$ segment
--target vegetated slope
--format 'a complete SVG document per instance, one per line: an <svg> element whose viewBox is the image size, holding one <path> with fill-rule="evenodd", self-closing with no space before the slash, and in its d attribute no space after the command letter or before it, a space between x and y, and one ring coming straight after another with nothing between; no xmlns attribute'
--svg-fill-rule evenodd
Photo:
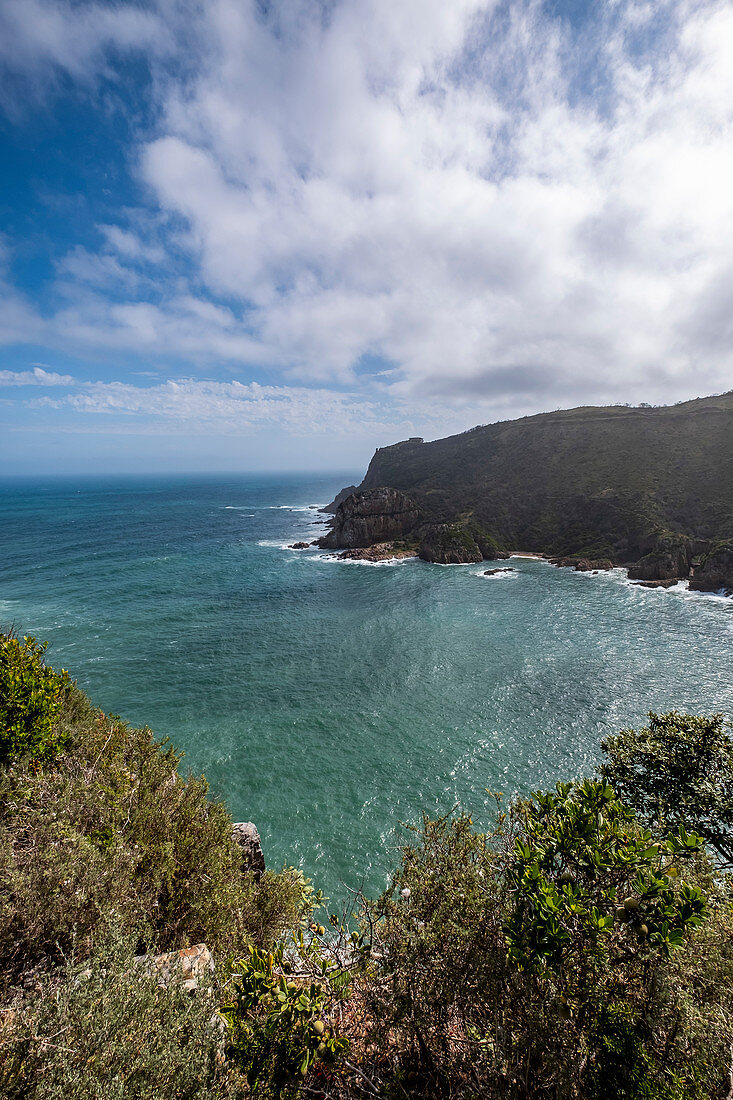
<svg viewBox="0 0 733 1100"><path fill-rule="evenodd" d="M659 534L667 530L705 541L733 535L733 397L732 393L660 408L584 407L482 426L435 442L407 441L376 450L360 489L390 486L410 494L434 521L475 520L502 545L555 553L610 552L618 560L633 560L652 549Z"/></svg>

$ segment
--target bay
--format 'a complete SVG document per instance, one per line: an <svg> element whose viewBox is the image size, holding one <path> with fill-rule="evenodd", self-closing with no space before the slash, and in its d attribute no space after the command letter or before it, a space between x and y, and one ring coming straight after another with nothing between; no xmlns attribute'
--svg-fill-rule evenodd
<svg viewBox="0 0 733 1100"><path fill-rule="evenodd" d="M510 795L589 773L600 758L601 738L644 721L647 711L733 712L733 601L677 589L649 590L630 585L622 570L592 576L517 557L508 562L513 571L486 578L483 565L441 567L411 560L388 564L344 563L317 549L290 550L287 544L317 537L323 517L314 509L360 475L350 470L330 476L303 475L6 481L0 484L0 625L50 641L50 663L67 668L99 706L171 739L194 772L203 772L236 819L257 822L269 866L297 863L335 900L361 885L372 894L382 888L404 833L399 826L461 806L480 824L490 817L494 790Z"/></svg>

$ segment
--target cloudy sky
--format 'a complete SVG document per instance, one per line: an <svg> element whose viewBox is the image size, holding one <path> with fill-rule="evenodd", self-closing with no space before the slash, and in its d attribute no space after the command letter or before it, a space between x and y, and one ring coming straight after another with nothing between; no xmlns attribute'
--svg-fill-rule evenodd
<svg viewBox="0 0 733 1100"><path fill-rule="evenodd" d="M416 434L430 438L498 419L586 403L666 403L733 388L733 11L728 0L241 0L0 0L0 473L214 469L361 468L377 446Z"/></svg>

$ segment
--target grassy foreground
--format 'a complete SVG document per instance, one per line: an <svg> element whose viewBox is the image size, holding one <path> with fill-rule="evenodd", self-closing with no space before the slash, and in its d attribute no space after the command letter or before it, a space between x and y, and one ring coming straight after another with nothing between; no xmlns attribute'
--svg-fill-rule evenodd
<svg viewBox="0 0 733 1100"><path fill-rule="evenodd" d="M95 708L64 672L53 671L35 641L0 635L0 1096L14 1098L97 1098L454 1097L469 1100L725 1100L731 1096L733 1022L733 900L726 870L733 819L733 744L722 716L651 715L649 727L608 739L605 763L596 776L498 808L489 829L480 830L463 814L424 823L409 835L389 889L377 900L360 899L351 914L332 914L298 870L267 871L258 881L244 867L225 806L210 798L205 780L180 772L180 756L168 745ZM139 957L206 943L216 963L191 993L174 970L167 982Z"/></svg>

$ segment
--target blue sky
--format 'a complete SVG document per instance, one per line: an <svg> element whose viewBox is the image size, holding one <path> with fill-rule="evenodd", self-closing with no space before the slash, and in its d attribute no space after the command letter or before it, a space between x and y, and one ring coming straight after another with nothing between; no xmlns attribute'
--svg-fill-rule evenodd
<svg viewBox="0 0 733 1100"><path fill-rule="evenodd" d="M0 467L2 474L362 467L376 447L413 434L435 437L485 422L583 403L666 403L733 388L733 8L720 0L613 0L603 3L472 0L119 0L0 0Z"/></svg>

